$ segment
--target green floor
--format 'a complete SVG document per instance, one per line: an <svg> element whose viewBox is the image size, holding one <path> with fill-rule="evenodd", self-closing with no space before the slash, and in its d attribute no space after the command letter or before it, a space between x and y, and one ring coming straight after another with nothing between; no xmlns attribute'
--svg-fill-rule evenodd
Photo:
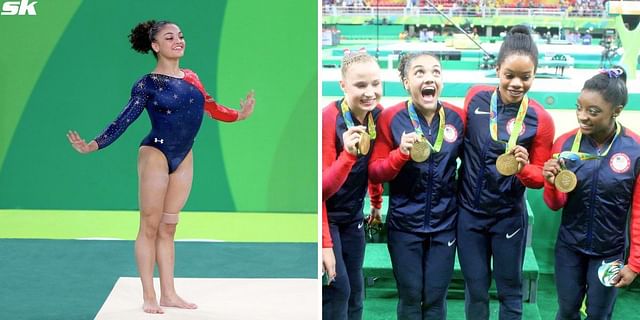
<svg viewBox="0 0 640 320"><path fill-rule="evenodd" d="M136 277L137 273L134 261L132 241L57 240L0 239L0 319L18 320L22 319L45 320L77 320L93 319L119 277ZM243 278L316 278L317 243L252 243L206 242L176 242L176 277Z"/></svg>
<svg viewBox="0 0 640 320"><path fill-rule="evenodd" d="M395 283L393 279L379 279L373 287L367 288L366 297L364 305L364 320L383 320L396 319L396 312L397 294L395 290ZM537 304L524 304L524 314L523 319L527 320L542 319L540 320L554 319L557 307L556 300L556 295L553 275L547 274L542 274L539 281L538 298ZM640 303L640 288L620 289L612 320L621 320L638 319L638 303ZM464 320L464 298L461 290L456 290L461 284L452 284L453 292L449 294L447 302L447 320ZM491 302L491 319L497 319L498 303L494 296Z"/></svg>

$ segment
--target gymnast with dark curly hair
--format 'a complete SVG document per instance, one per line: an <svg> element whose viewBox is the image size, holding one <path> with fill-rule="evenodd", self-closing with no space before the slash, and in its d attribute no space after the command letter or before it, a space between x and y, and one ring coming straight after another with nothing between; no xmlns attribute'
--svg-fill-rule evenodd
<svg viewBox="0 0 640 320"><path fill-rule="evenodd" d="M237 111L220 105L206 92L197 75L192 70L180 68L179 62L184 53L186 43L180 27L172 22L151 20L137 25L128 36L133 49L144 54L152 52L157 61L155 68L136 82L133 86L130 99L118 117L100 134L88 143L83 140L76 131L69 131L67 136L73 148L80 153L85 154L105 148L115 141L146 109L152 124L150 133L142 140L139 150L138 163L140 225L135 244L135 255L143 290L143 310L147 313L164 313L162 307L196 309L197 305L181 298L176 292L174 285L174 274L175 256L174 237L180 212L188 198L192 184L193 170L192 145L201 124L204 113L215 119L226 122L244 120L252 114L255 102L253 91L249 92L244 100L240 101L241 110ZM153 275L156 262L158 267L161 294L158 302L153 284Z"/></svg>

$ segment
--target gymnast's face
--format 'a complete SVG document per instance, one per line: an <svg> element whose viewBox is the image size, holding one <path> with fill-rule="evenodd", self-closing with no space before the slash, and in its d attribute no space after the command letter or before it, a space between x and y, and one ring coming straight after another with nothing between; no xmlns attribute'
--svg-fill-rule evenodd
<svg viewBox="0 0 640 320"><path fill-rule="evenodd" d="M511 54L505 58L503 62L497 67L497 72L499 80L499 91L502 102L506 104L516 103L522 100L524 95L529 91L535 77L535 66L533 60L528 55L518 54Z"/></svg>
<svg viewBox="0 0 640 320"><path fill-rule="evenodd" d="M176 59L180 58L184 55L185 45L186 45L183 34L178 26L174 24L166 24L158 31L152 43L152 49L157 53L158 57L162 57L168 59Z"/></svg>
<svg viewBox="0 0 640 320"><path fill-rule="evenodd" d="M438 106L437 102L443 87L442 72L441 64L438 59L430 55L421 55L412 59L408 64L405 71L405 78L403 81L404 86L409 92L414 106L421 111L435 112Z"/></svg>
<svg viewBox="0 0 640 320"><path fill-rule="evenodd" d="M351 110L357 113L370 111L374 109L382 96L382 84L380 68L378 64L373 60L366 60L364 61L355 63L348 67L340 83L342 89L346 100Z"/></svg>
<svg viewBox="0 0 640 320"><path fill-rule="evenodd" d="M615 127L615 118L622 110L622 106L613 106L603 98L600 92L589 90L583 90L578 98L576 106L576 112L578 123L583 134L588 135L598 140L608 137Z"/></svg>

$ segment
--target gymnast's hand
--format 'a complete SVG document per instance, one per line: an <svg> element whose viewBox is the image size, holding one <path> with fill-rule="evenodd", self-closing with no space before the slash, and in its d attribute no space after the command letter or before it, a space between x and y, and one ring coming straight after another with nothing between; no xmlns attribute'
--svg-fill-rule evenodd
<svg viewBox="0 0 640 320"><path fill-rule="evenodd" d="M516 145L513 149L512 151L515 157L519 164L518 171L519 173L528 163L529 165L529 155L528 151L525 147L518 145Z"/></svg>
<svg viewBox="0 0 640 320"><path fill-rule="evenodd" d="M346 130L343 134L342 139L343 137L344 150L353 155L356 156L358 155L358 143L362 134L365 133L366 127L364 126L354 126Z"/></svg>
<svg viewBox="0 0 640 320"><path fill-rule="evenodd" d="M95 140L90 141L88 144L82 139L76 131L71 130L67 133L67 137L73 148L80 153L84 154L92 152L98 150L98 146Z"/></svg>
<svg viewBox="0 0 640 320"><path fill-rule="evenodd" d="M327 272L329 278L331 283L335 278L336 276L336 263L335 256L333 250L333 248L322 248L322 254L323 272Z"/></svg>
<svg viewBox="0 0 640 320"><path fill-rule="evenodd" d="M545 163L543 167L543 175L547 182L553 185L555 181L555 176L561 171L560 160L558 159L550 159L545 162Z"/></svg>
<svg viewBox="0 0 640 320"><path fill-rule="evenodd" d="M371 213L367 220L367 224L371 226L376 226L382 224L381 218L381 214L380 209L372 207L371 208Z"/></svg>
<svg viewBox="0 0 640 320"><path fill-rule="evenodd" d="M240 103L241 109L238 114L238 120L243 120L247 118L253 113L255 102L255 94L253 90L251 90L247 95L245 100L240 99Z"/></svg>
<svg viewBox="0 0 640 320"><path fill-rule="evenodd" d="M398 148L399 148L401 153L405 155L409 155L414 143L418 141L419 137L417 133L413 132L407 134L407 133L403 132L402 134L400 143Z"/></svg>
<svg viewBox="0 0 640 320"><path fill-rule="evenodd" d="M620 270L619 274L616 276L617 278L615 282L615 287L620 288L628 285L632 283L638 274L632 270L627 266L629 265L625 265L622 270Z"/></svg>

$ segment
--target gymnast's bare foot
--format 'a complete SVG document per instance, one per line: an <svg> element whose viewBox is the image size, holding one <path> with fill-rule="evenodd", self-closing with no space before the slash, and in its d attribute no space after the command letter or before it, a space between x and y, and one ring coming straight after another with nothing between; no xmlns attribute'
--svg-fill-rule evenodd
<svg viewBox="0 0 640 320"><path fill-rule="evenodd" d="M154 297L154 299L146 301L144 301L143 306L143 310L145 313L158 314L163 314L164 312L162 308L161 309Z"/></svg>
<svg viewBox="0 0 640 320"><path fill-rule="evenodd" d="M160 306L167 307L173 307L187 309L197 309L197 305L193 303L188 302L184 300L176 294L175 294L171 296L161 296L160 302Z"/></svg>

